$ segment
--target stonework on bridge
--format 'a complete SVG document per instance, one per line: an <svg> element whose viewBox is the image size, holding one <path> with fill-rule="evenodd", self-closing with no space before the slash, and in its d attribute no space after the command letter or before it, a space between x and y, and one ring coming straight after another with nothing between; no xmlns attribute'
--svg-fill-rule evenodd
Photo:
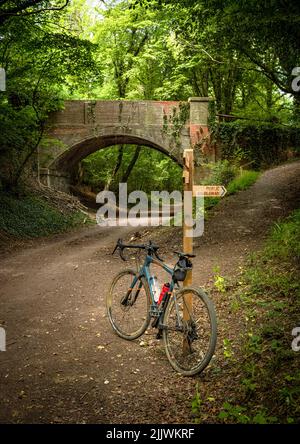
<svg viewBox="0 0 300 444"><path fill-rule="evenodd" d="M183 149L193 148L195 151L196 167L206 159L215 160L214 153L206 141L208 134L208 110L209 98L191 98L186 102L162 101L113 101L99 100L95 101L75 100L65 102L64 109L51 114L48 121L46 134L39 148L39 177L42 182L57 189L67 190L72 172L77 166L79 162L90 154L100 149L116 145L125 144L143 145L160 151L170 157L178 163L182 164Z"/></svg>

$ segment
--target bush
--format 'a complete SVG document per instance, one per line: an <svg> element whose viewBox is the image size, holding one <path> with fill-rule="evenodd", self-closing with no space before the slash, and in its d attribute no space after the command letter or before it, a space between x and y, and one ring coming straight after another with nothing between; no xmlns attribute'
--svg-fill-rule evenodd
<svg viewBox="0 0 300 444"><path fill-rule="evenodd" d="M33 238L52 234L64 231L82 223L85 217L82 213L76 212L67 215L52 207L40 198L29 195L25 196L21 199L17 199L13 194L3 194L0 194L0 230L17 237L28 238Z"/></svg>
<svg viewBox="0 0 300 444"><path fill-rule="evenodd" d="M269 242L267 243L267 247L266 251L269 258L277 258L281 260L285 260L289 259L295 261L300 261L300 210L296 210L287 220L279 224L275 224L271 234Z"/></svg>
<svg viewBox="0 0 300 444"><path fill-rule="evenodd" d="M211 172L209 179L207 180L207 184L222 185L227 186L227 184L233 180L237 175L239 170L238 169L234 163L230 162L227 160L223 160L209 165Z"/></svg>
<svg viewBox="0 0 300 444"><path fill-rule="evenodd" d="M245 124L238 121L227 123L221 123L212 129L213 139L217 145L221 153L221 158L234 162L238 159L244 164L251 164L251 168L257 169L274 165L286 160L288 157L288 151L300 152L300 127L285 127L280 125L249 123Z"/></svg>
<svg viewBox="0 0 300 444"><path fill-rule="evenodd" d="M250 331L244 345L243 355L248 359L244 360L242 377L250 379L252 384L255 388L248 400L247 411L253 411L257 405L264 406L273 414L279 417L278 422L284 423L299 422L300 418L300 374L299 370L300 354L292 350L293 328L299 325L300 291L299 269L300 249L300 210L298 209L287 218L274 226L268 238L264 249L253 257L251 263L245 270L243 274L244 282L239 290L240 298L248 308L247 312L248 320L255 306L256 320L255 326L248 321ZM254 337L259 346L254 348L253 343Z"/></svg>
<svg viewBox="0 0 300 444"><path fill-rule="evenodd" d="M248 170L241 170L240 174L236 177L228 184L227 189L227 194L233 194L239 191L244 190L250 187L257 179L260 173L256 171Z"/></svg>
<svg viewBox="0 0 300 444"><path fill-rule="evenodd" d="M210 176L202 182L206 185L224 185L227 189L227 195L233 194L239 191L244 190L250 187L257 179L260 173L256 171L250 170L243 170L227 160L223 160L209 165L211 172ZM219 197L206 197L205 200L205 208L209 209L213 207L219 203L220 199Z"/></svg>

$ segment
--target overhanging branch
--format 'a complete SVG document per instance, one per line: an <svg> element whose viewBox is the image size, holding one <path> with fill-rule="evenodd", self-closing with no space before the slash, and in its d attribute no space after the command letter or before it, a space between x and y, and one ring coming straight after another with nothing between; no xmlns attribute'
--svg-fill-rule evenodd
<svg viewBox="0 0 300 444"><path fill-rule="evenodd" d="M59 6L39 7L38 8L39 4L44 3L40 0L27 0L13 8L8 9L0 10L0 24L2 24L8 19L13 16L21 17L40 13L50 11L59 11L63 9L68 5L70 0L64 0L63 4ZM33 10L27 10L34 7L38 7ZM2 0L2 2L4 1L6 0Z"/></svg>

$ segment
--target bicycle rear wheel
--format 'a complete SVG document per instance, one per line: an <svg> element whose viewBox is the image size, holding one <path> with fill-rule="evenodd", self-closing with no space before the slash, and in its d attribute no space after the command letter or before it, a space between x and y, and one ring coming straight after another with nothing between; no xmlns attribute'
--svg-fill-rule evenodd
<svg viewBox="0 0 300 444"><path fill-rule="evenodd" d="M164 327L163 332L163 337L167 356L173 368L178 372L186 376L192 376L203 371L210 361L214 353L217 337L217 326L216 315L213 303L202 289L193 287L186 287L179 290L170 300L166 309L163 323Z"/></svg>
<svg viewBox="0 0 300 444"><path fill-rule="evenodd" d="M142 278L138 278L132 290L131 288L133 282L137 275L136 271L127 268L116 275L111 284L109 292L106 299L106 305L108 318L113 329L120 337L129 340L134 340L143 334L146 330L150 321L150 293L148 283Z"/></svg>

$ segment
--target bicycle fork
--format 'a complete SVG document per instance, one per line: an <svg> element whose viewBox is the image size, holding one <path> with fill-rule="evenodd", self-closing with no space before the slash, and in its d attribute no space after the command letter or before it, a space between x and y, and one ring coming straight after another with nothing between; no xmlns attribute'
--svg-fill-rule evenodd
<svg viewBox="0 0 300 444"><path fill-rule="evenodd" d="M133 296L132 295L133 290L135 286L137 279L136 277L133 282L132 287L129 288L126 294L122 297L121 301L120 301L123 306L133 305L135 302L139 294L143 284L142 285L142 281L140 279L139 285Z"/></svg>

